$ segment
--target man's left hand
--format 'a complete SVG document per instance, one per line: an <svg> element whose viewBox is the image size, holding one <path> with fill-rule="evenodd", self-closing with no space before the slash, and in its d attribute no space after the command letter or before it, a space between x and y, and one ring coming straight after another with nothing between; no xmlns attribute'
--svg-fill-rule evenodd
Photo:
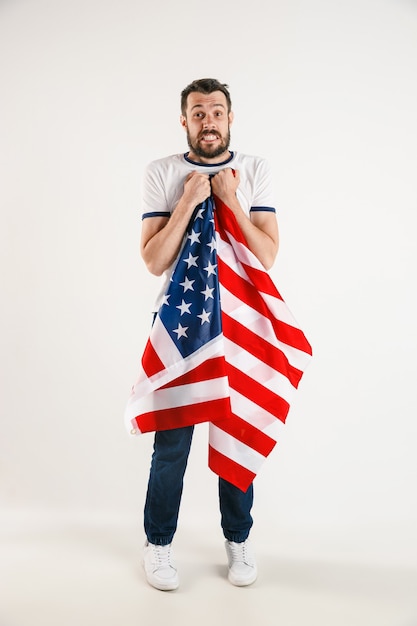
<svg viewBox="0 0 417 626"><path fill-rule="evenodd" d="M211 182L212 192L226 204L232 199L236 197L236 191L239 185L240 180L239 171L226 168L220 171L212 177Z"/></svg>

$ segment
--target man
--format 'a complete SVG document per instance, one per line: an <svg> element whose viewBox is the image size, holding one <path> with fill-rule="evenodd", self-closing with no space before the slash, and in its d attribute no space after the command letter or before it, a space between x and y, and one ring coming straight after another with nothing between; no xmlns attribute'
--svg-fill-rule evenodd
<svg viewBox="0 0 417 626"><path fill-rule="evenodd" d="M184 243L186 230L195 208L213 194L232 210L249 248L267 270L273 265L278 249L278 230L272 194L269 167L264 159L230 151L230 130L233 120L228 86L214 79L200 79L193 82L182 91L180 122L186 132L189 149L187 153L174 155L149 163L145 174L144 187L141 253L148 269L152 274L166 277L156 304L155 313L161 304L176 259ZM183 484L183 478L190 449L194 426L156 432L144 514L144 526L147 539L144 551L144 566L147 579L152 586L162 590L177 589L179 581L171 546L176 529ZM228 580L234 585L243 586L253 583L257 575L257 568L248 537L252 524L253 484L245 492L219 477L219 500L222 526L229 566Z"/></svg>

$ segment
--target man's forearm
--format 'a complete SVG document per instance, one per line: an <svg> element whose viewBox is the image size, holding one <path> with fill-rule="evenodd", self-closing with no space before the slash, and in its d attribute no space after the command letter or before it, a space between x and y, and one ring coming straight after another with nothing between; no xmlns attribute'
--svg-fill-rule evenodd
<svg viewBox="0 0 417 626"><path fill-rule="evenodd" d="M249 248L267 270L270 269L275 259L278 249L278 228L275 215L274 213L262 212L252 214L250 218L245 214L237 198L236 192L240 181L240 173L229 168L220 171L220 172L213 177L212 183L213 193L232 211L235 216Z"/></svg>
<svg viewBox="0 0 417 626"><path fill-rule="evenodd" d="M259 260L267 271L271 268L275 260L278 251L279 243L278 227L274 213L265 212L261 212L253 214L252 219L245 214L235 196L229 196L227 200L222 200L230 209L236 217L237 222L250 250Z"/></svg>
<svg viewBox="0 0 417 626"><path fill-rule="evenodd" d="M159 276L172 265L180 250L186 229L190 219L194 207L180 202L168 220L164 220L166 225L161 225L161 222L154 224L144 224L142 231L142 237L141 254L149 271L153 274ZM155 218L147 218L150 220Z"/></svg>

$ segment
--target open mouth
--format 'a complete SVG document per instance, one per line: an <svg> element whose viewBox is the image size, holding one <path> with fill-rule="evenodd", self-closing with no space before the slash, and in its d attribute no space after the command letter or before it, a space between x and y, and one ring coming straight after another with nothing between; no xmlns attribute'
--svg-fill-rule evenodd
<svg viewBox="0 0 417 626"><path fill-rule="evenodd" d="M218 138L219 140L219 135L216 133L203 133L199 139L208 142L212 142L217 140Z"/></svg>

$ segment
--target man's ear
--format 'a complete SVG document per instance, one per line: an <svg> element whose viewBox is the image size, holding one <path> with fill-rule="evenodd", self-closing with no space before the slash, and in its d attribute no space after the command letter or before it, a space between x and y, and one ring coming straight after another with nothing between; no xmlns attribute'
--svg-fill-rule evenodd
<svg viewBox="0 0 417 626"><path fill-rule="evenodd" d="M231 110L228 115L229 125L231 126L233 122L234 118L234 114Z"/></svg>
<svg viewBox="0 0 417 626"><path fill-rule="evenodd" d="M185 117L181 113L180 118L180 123L185 130L187 127L187 121Z"/></svg>

